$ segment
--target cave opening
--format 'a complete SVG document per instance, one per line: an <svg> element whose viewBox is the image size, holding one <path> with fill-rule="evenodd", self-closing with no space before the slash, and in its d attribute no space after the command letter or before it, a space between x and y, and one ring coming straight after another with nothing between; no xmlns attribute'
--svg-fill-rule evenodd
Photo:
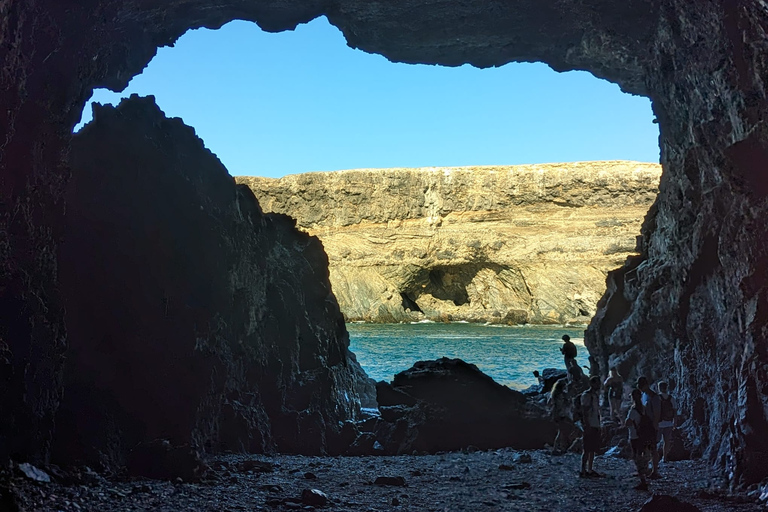
<svg viewBox="0 0 768 512"><path fill-rule="evenodd" d="M233 21L216 30L200 29L188 31L170 47L161 47L141 74L135 75L123 92L96 89L75 132L91 119L90 103L116 103L132 94L152 95L168 117L181 117L198 135L233 175L280 177L289 174L346 169L444 167L622 160L659 162L658 132L647 98L625 94L615 85L582 71L558 73L541 63L514 63L480 69L467 64L452 67L392 62L383 57L347 47L343 34L323 16L289 31L269 34L250 22Z"/></svg>
<svg viewBox="0 0 768 512"><path fill-rule="evenodd" d="M650 2L527 1L488 5L468 2L397 2L221 2L70 2L65 9L53 0L4 2L2 10L9 22L0 25L2 72L0 168L4 178L1 193L0 300L15 328L2 329L0 453L39 463L48 461L52 439L62 436L55 414L79 390L64 378L64 367L84 355L96 359L106 354L75 348L80 340L69 329L69 310L59 292L66 271L59 257L70 202L65 198L75 140L71 136L74 119L94 85L119 89L148 62L157 47L171 44L190 27L218 27L235 18L256 21L268 30L282 31L326 13L344 32L352 45L403 62L490 67L512 62L546 62L558 70L587 70L653 102L661 130L660 143L665 175L658 198L644 226L639 255L608 277L607 290L585 337L601 376L614 363L659 377L673 376L694 453L722 461L721 473L733 489L751 488L751 496L765 495L765 411L765 313L765 189L751 157L765 155L766 63L764 2L689 2L681 0ZM194 346L185 345L176 332L133 331L131 343L114 343L114 348L142 351L168 342L193 363L197 386L183 397L174 391L181 386L161 366L135 365L135 375L157 371L160 386L143 388L141 393L167 389L185 404L183 415L167 411L180 432L209 447L213 436L229 431L237 447L248 436L264 450L287 446L307 452L322 445L323 425L337 425L352 409L337 410L349 393L347 374L319 376L317 383L331 399L301 416L290 410L291 396L307 397L295 375L297 339L318 341L317 358L345 351L343 325L323 282L308 297L291 295L324 275L327 257L310 238L284 229L290 222L265 215L243 186L232 201L232 183L220 180L222 195L246 236L256 226L267 232L258 247L275 248L287 234L290 247L279 246L307 263L303 273L283 273L286 279L256 283L229 280L233 287L262 293L264 282L272 287L275 310L222 310L214 323L206 310L172 296L161 318L173 318L183 304L182 316L195 320ZM89 447L118 447L127 429L139 432L145 417L125 422L118 406L99 399L95 418L115 427ZM326 304L321 316L331 323L317 332L291 322L297 304ZM186 128L161 116L151 117L153 137L155 155L169 140L153 130L160 126L178 128L195 157L208 158ZM154 252L137 263L174 251L173 238L147 223ZM163 290L151 287L136 292L137 305L163 306ZM212 202L176 202L188 214L206 215ZM209 223L210 251L232 240L215 239L226 223ZM178 277L183 270L159 260L157 277ZM242 372L233 363L270 364L266 371ZM79 384L110 396L114 390L82 378ZM369 279L380 296L398 301L399 295ZM553 256L570 252L571 244L551 244ZM706 266L693 283L687 278L697 261ZM265 324L271 327L250 340L242 336ZM228 411L228 426L210 411ZM573 210L570 198L557 197L556 203ZM447 225L449 219L432 215L432 225ZM297 431L317 436L303 445ZM177 210L157 208L160 220ZM120 291L112 273L104 283ZM86 271L84 284L100 284ZM532 219L519 219L515 226L530 226ZM229 289L215 300L230 300ZM175 196L171 187L160 200ZM165 169L179 163L171 157ZM205 164L220 171L217 161Z"/></svg>
<svg viewBox="0 0 768 512"><path fill-rule="evenodd" d="M584 325L590 320L604 291L605 274L637 250L635 240L643 215L655 197L658 172L632 162L617 171L609 165L612 160L658 161L658 131L647 99L623 94L618 87L584 72L556 73L543 64L513 64L487 69L400 64L346 48L340 32L321 17L288 33L268 34L249 22L232 22L217 30L192 30L180 38L173 48L162 48L144 72L136 76L124 92L96 91L91 101L113 102L130 94L153 95L165 115L182 117L233 175L256 175L279 178L295 172L301 182L273 197L255 178L236 177L255 191L263 209L296 217L299 228L321 238L329 255L333 288L347 321L400 322L464 322L499 325ZM433 243L417 247L377 242L371 253L385 255L382 274L349 276L338 262L357 258L354 244L335 245L328 231L348 227L347 236L359 241L372 237L365 226L374 225L375 237L391 222L415 241L427 231ZM305 172L363 168L413 168L428 167L442 180L415 183L402 175L359 174L342 183L313 186ZM503 175L527 174L527 183L505 182L512 189L530 190L505 196L494 189L494 180ZM578 160L599 162L581 167L534 165L519 169L495 165ZM519 206L519 214L510 216L498 211ZM89 121L88 106L77 130ZM569 183L557 180L573 174ZM361 302L367 310L352 310ZM466 175L479 176L473 184ZM631 189L640 181L642 190Z"/></svg>
<svg viewBox="0 0 768 512"><path fill-rule="evenodd" d="M407 293L403 292L400 293L402 300L402 306L404 310L409 311L418 312L422 312L421 308L418 305Z"/></svg>

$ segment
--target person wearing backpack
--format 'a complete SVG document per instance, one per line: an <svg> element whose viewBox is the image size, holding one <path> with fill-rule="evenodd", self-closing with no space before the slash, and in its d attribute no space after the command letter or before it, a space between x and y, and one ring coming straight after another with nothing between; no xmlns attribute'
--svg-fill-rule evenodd
<svg viewBox="0 0 768 512"><path fill-rule="evenodd" d="M599 403L600 399L599 393L601 385L600 378L596 376L592 376L589 381L590 388L580 395L580 402L581 420L583 428L583 451L581 469L579 476L583 478L605 476L593 470L594 457L596 453L600 448L601 440L601 434L600 430L601 426L600 409Z"/></svg>
<svg viewBox="0 0 768 512"><path fill-rule="evenodd" d="M665 382L658 382L660 405L659 435L662 444L660 450L662 455L661 460L668 463L669 451L672 445L672 430L673 432L677 408L673 397L668 394L668 384Z"/></svg>
<svg viewBox="0 0 768 512"><path fill-rule="evenodd" d="M659 453L655 446L659 441L659 435L658 430L661 413L661 401L659 395L652 390L646 377L639 377L637 387L642 393L642 402L645 409L645 413L651 420L654 430L654 444L651 450L651 454L653 470L649 478L654 479L660 479L659 468Z"/></svg>
<svg viewBox="0 0 768 512"><path fill-rule="evenodd" d="M645 409L642 403L642 392L638 389L634 389L631 394L632 404L625 422L629 433L629 439L640 482L635 488L637 490L648 490L648 486L646 477L649 472L649 464L651 457L650 453L652 448L655 444L655 438L656 434L654 430L650 419L645 413Z"/></svg>

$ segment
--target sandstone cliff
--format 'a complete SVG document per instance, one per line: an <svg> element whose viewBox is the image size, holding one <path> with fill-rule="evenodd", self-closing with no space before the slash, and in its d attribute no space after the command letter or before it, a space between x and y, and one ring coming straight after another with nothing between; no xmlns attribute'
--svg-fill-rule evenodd
<svg viewBox="0 0 768 512"><path fill-rule="evenodd" d="M321 239L329 257L332 288L348 321L394 322L419 320L506 323L588 323L604 290L607 271L619 267L634 250L641 223L657 193L660 165L631 162L583 162L579 163L489 167L398 169L371 169L292 175L281 179L236 177L236 181L249 185L264 209L296 217L298 226Z"/></svg>

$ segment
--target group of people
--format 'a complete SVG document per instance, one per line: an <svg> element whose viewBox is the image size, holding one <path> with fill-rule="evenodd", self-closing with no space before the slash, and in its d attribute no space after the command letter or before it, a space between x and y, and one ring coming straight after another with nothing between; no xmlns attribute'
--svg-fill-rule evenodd
<svg viewBox="0 0 768 512"><path fill-rule="evenodd" d="M561 351L565 360L567 378L556 381L551 390L549 400L552 407L552 417L558 429L554 444L555 453L562 453L568 449L577 421L582 425L582 454L580 477L587 478L604 476L594 470L594 458L601 446L602 419L601 404L601 390L605 390L606 400L609 410L610 420L627 426L629 439L640 482L635 489L644 490L648 488L647 479L659 479L659 460L668 460L677 408L674 400L669 393L668 384L662 381L657 384L658 392L654 391L646 377L640 377L635 388L631 392L631 405L625 416L623 411L624 381L615 368L611 368L609 376L602 382L598 376L586 377L576 361L577 349L568 336L564 335Z"/></svg>

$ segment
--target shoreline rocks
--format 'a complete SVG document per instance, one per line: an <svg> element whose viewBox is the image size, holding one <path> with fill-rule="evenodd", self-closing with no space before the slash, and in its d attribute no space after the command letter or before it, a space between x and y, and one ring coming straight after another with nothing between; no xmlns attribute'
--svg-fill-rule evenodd
<svg viewBox="0 0 768 512"><path fill-rule="evenodd" d="M396 375L392 383L380 382L375 384L381 417L360 427L374 434L386 454L430 453L464 449L483 449L509 447L520 449L542 448L554 439L555 428L546 408L532 401L528 401L523 394L497 383L475 366L458 359L441 358L433 361L418 361L413 367Z"/></svg>

